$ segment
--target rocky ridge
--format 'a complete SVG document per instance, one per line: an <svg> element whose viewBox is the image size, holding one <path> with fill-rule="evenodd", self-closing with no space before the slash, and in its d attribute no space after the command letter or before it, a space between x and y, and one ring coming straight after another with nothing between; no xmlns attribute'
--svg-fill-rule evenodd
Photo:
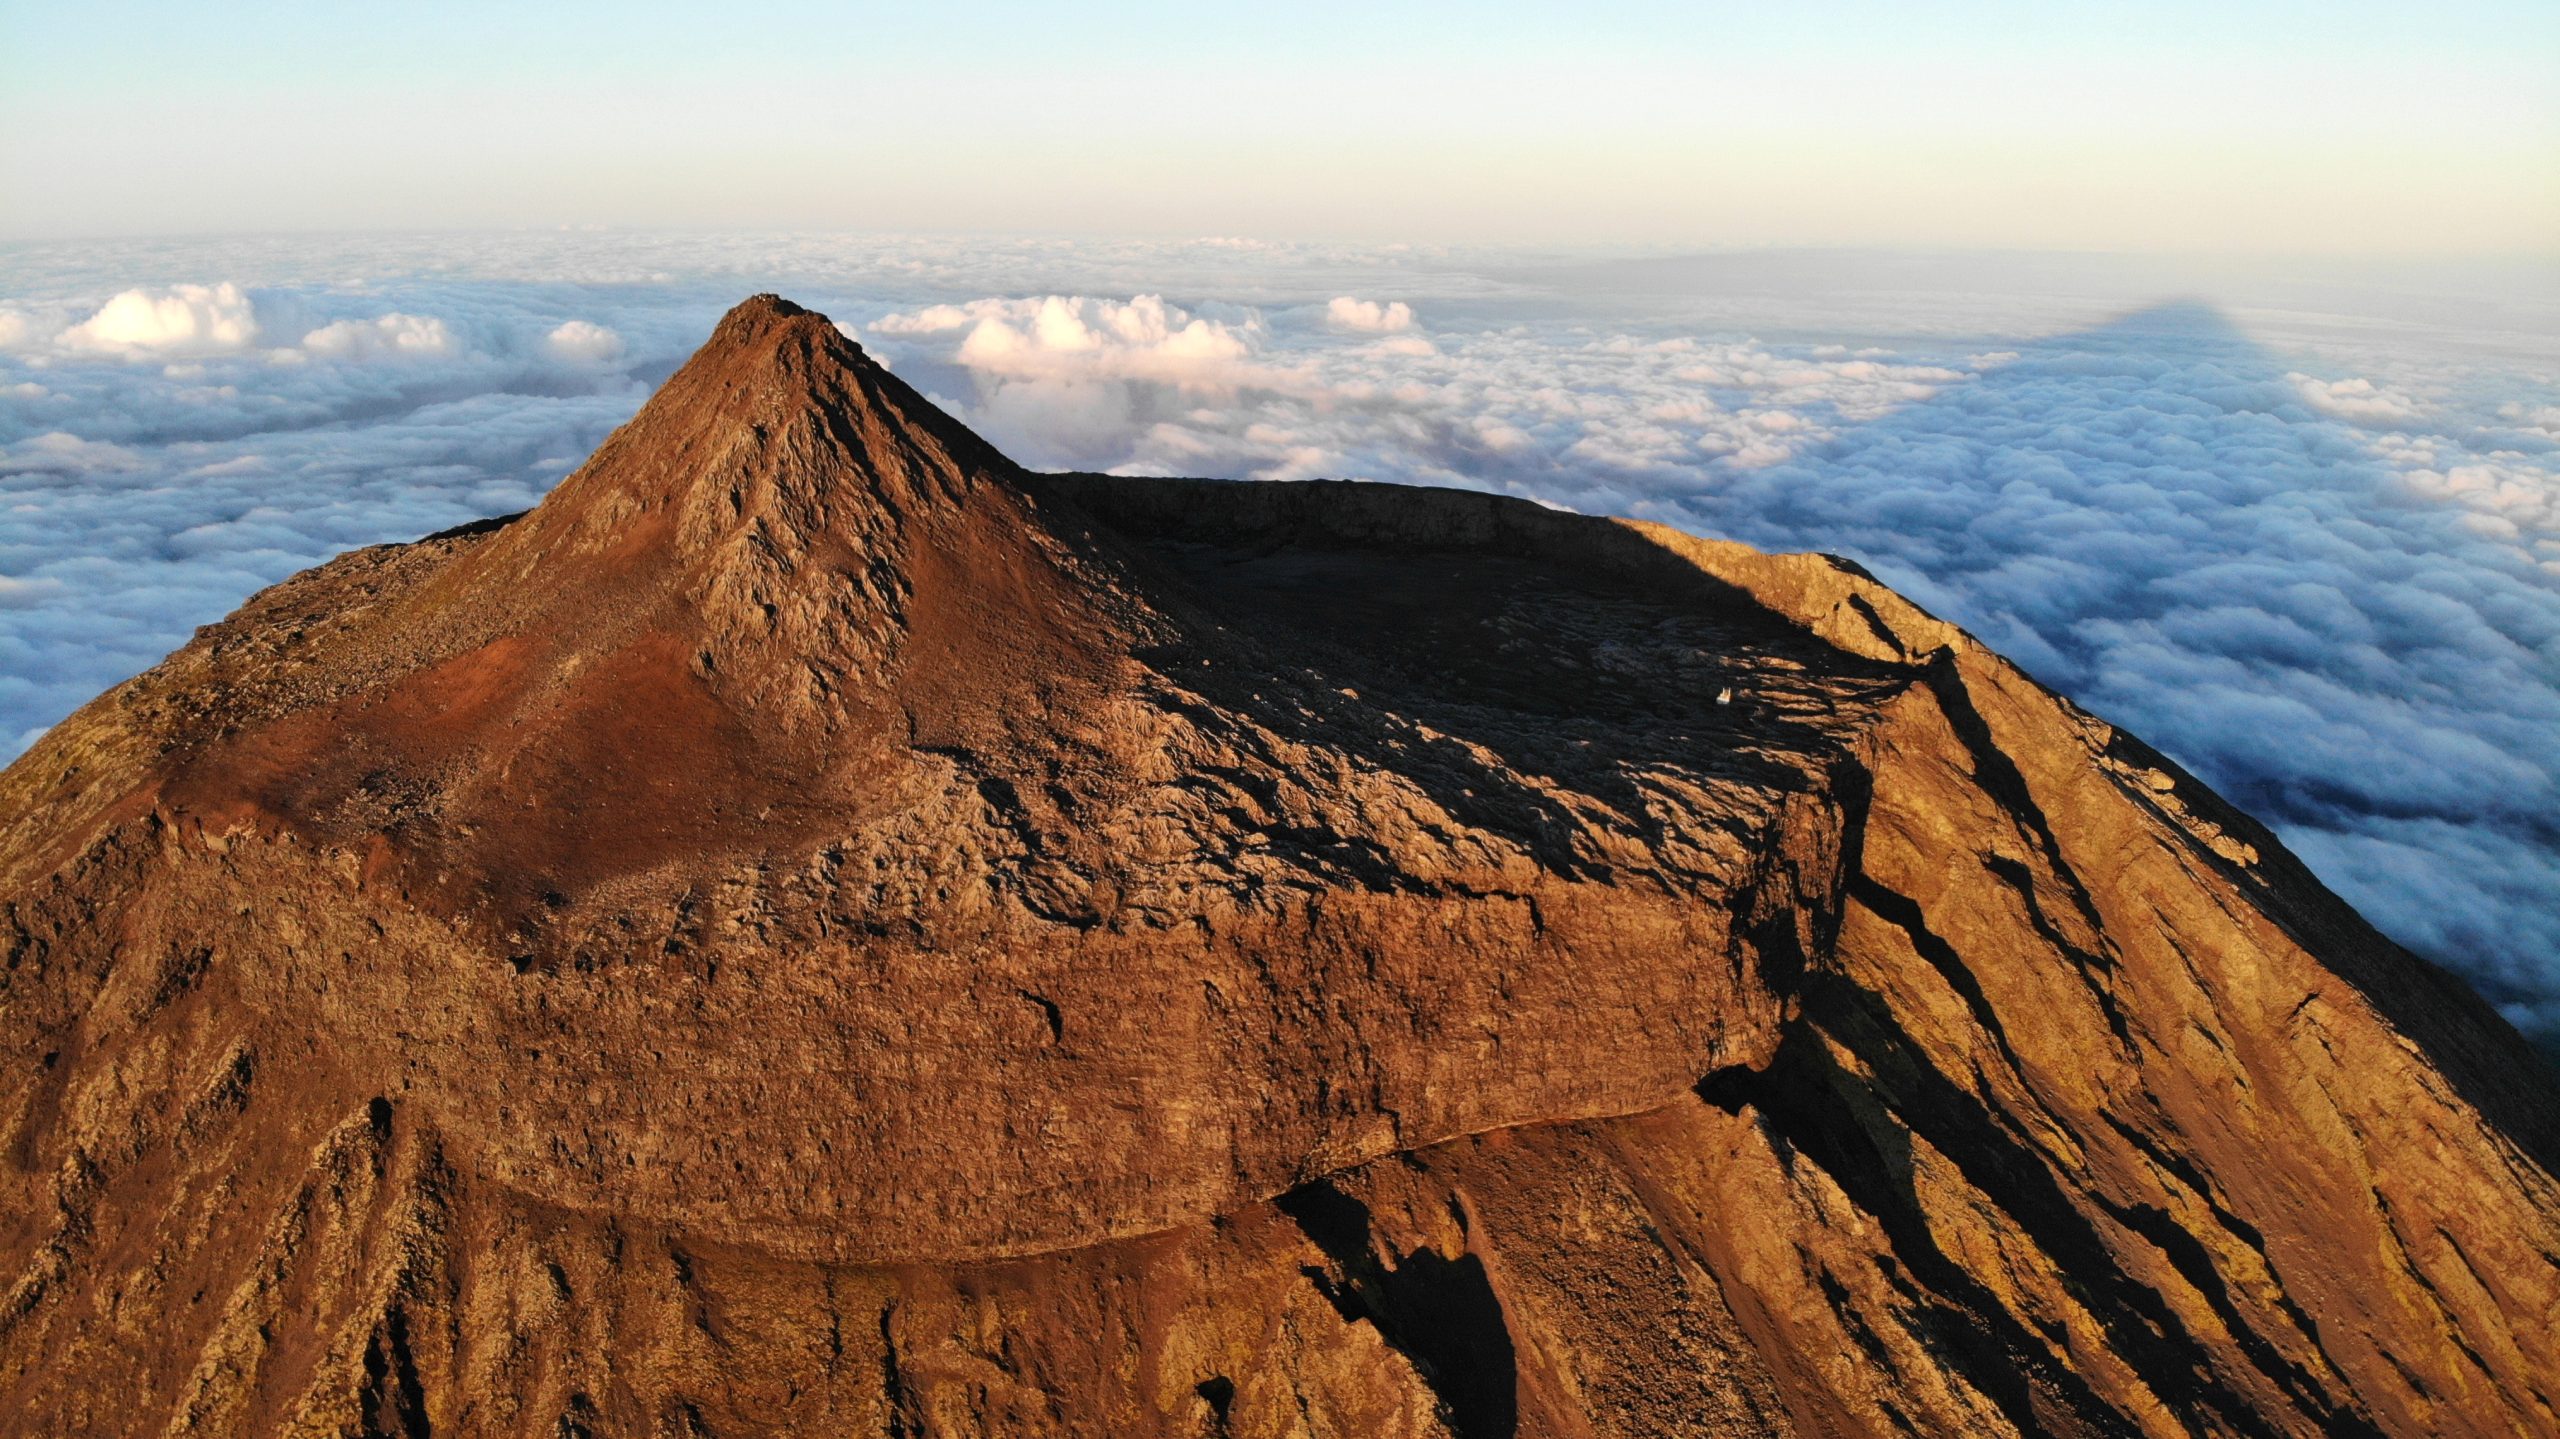
<svg viewBox="0 0 2560 1439"><path fill-rule="evenodd" d="M48 734L0 780L0 1392L32 1433L1416 1435L2551 1432L2560 1373L2560 1106L2541 1062L2462 986L2378 937L2259 828L2178 768L1849 567L1456 491L1026 474L909 389L820 317L760 296L534 512L340 559L279 586Z"/></svg>

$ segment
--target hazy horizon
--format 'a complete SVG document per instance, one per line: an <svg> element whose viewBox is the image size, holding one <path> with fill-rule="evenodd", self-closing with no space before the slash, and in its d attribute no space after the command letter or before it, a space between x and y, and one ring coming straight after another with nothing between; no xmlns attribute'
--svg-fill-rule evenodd
<svg viewBox="0 0 2560 1439"><path fill-rule="evenodd" d="M707 13L668 4L452 5L412 14L265 0L213 10L153 0L57 7L7 0L0 16L0 238L605 225L1315 238L1360 242L2057 248L2169 254L2544 255L2560 248L2560 11L2527 3L2151 5L2132 13L1974 0L1951 6L1754 7L1621 3L1577 7L1569 20L1518 6L1315 7L1210 17L1147 0L1061 10L1011 3L947 11L758 0Z"/></svg>

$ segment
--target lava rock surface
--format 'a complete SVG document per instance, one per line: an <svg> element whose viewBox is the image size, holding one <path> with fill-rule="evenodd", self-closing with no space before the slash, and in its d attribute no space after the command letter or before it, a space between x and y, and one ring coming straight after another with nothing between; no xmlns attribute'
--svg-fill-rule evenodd
<svg viewBox="0 0 2560 1439"><path fill-rule="evenodd" d="M1028 474L918 396L819 315L754 298L592 460L525 516L350 554L286 582L52 730L0 782L0 1429L46 1434L1171 1436L2546 1433L2560 1430L2560 1095L2542 1061L2460 984L2388 943L2195 778L1846 565L1453 490Z"/></svg>

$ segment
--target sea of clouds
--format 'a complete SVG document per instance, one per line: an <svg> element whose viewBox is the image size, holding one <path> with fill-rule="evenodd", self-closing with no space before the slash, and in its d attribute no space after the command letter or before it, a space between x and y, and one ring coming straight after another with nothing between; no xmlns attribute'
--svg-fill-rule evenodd
<svg viewBox="0 0 2560 1439"><path fill-rule="evenodd" d="M2214 269L2091 259L1793 254L1616 257L1255 244L579 234L33 246L0 249L0 757L271 582L340 551L530 506L630 413L740 296L772 288L827 312L913 383L1031 466L1287 480L1337 476L1467 486L1856 559L2070 695L2169 752L2261 818L2389 933L2467 975L2525 1029L2560 1034L2560 290L2533 271Z"/></svg>

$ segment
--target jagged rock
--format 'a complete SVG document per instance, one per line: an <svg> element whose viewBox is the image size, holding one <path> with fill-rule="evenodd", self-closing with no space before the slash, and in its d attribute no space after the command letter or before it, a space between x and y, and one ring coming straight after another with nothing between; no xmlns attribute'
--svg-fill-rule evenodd
<svg viewBox="0 0 2560 1439"><path fill-rule="evenodd" d="M2184 773L1849 567L1456 491L1028 475L921 399L820 317L761 296L534 512L340 559L278 586L52 731L0 779L0 1396L23 1433L1416 1436L1945 1433L2517 1433L2560 1428L2560 1106L2541 1062L2463 987L2375 935L2264 832Z"/></svg>

